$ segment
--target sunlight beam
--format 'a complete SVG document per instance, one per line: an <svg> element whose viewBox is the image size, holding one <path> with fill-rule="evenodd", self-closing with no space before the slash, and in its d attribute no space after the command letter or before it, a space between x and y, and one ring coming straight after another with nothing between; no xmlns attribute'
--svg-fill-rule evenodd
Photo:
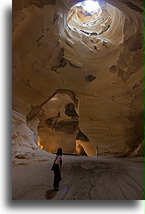
<svg viewBox="0 0 145 214"><path fill-rule="evenodd" d="M75 5L78 7L80 7L81 6L86 12L91 13L100 12L101 10L101 8L98 2L97 1L87 0L86 1L80 2Z"/></svg>

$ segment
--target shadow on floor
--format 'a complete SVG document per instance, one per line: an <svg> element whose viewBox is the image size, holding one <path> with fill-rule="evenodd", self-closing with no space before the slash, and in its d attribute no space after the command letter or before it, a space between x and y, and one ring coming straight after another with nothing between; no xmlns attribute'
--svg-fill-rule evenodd
<svg viewBox="0 0 145 214"><path fill-rule="evenodd" d="M57 192L55 192L52 190L48 190L47 192L46 190L45 196L46 200L51 200L52 199L56 196Z"/></svg>

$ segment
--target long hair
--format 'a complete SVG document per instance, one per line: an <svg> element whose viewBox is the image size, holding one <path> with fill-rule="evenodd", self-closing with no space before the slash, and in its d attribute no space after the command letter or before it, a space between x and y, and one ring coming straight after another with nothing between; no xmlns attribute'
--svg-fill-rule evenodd
<svg viewBox="0 0 145 214"><path fill-rule="evenodd" d="M62 148L58 148L56 155L61 155L62 157Z"/></svg>

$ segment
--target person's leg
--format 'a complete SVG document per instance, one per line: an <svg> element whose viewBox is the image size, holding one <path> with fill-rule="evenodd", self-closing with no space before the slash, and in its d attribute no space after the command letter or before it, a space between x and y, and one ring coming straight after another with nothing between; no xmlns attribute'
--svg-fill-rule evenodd
<svg viewBox="0 0 145 214"><path fill-rule="evenodd" d="M59 173L57 173L56 178L56 184L55 182L56 187L55 185L56 190L59 190Z"/></svg>
<svg viewBox="0 0 145 214"><path fill-rule="evenodd" d="M56 171L54 171L54 183L53 184L54 190L58 191L59 189L59 173Z"/></svg>
<svg viewBox="0 0 145 214"><path fill-rule="evenodd" d="M53 187L55 188L57 183L57 179L55 173L54 174L54 178Z"/></svg>
<svg viewBox="0 0 145 214"><path fill-rule="evenodd" d="M59 171L57 172L56 181L56 189L59 190L59 183L62 179L61 180L61 175Z"/></svg>

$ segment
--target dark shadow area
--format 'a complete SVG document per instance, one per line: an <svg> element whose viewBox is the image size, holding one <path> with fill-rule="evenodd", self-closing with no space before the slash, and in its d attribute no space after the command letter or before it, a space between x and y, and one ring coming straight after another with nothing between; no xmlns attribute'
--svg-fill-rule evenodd
<svg viewBox="0 0 145 214"><path fill-rule="evenodd" d="M46 191L46 192L45 196L46 200L50 200L54 198L56 195L58 193L53 191L53 190L50 190Z"/></svg>
<svg viewBox="0 0 145 214"><path fill-rule="evenodd" d="M12 24L11 26L12 18L12 13L11 8L8 8L5 15L7 41L6 46L6 59L5 63L6 73L6 81L5 79L6 87L6 98L5 115L6 121L5 134L4 132L5 138L5 142L2 142L6 144L5 153L5 160L3 160L6 168L6 200L6 205L10 208L24 208L25 210L25 207L34 209L35 208L41 208L39 209L48 208L53 208L57 209L64 208L68 208L75 205L75 207L80 208L97 208L99 207L111 209L116 208L131 208L139 206L139 205L138 201L132 200L133 201L128 200L120 201L103 201L105 200L99 201L94 201L96 200L88 201L84 201L86 200L80 201L55 201L51 200L50 202L46 200L46 201L24 200L22 201L18 200L16 201L12 200L12 179L11 158L12 154L11 149L11 121L12 91L12 86L11 88L12 82L11 72L12 68L12 61L11 46L12 48L11 39L11 32Z"/></svg>

